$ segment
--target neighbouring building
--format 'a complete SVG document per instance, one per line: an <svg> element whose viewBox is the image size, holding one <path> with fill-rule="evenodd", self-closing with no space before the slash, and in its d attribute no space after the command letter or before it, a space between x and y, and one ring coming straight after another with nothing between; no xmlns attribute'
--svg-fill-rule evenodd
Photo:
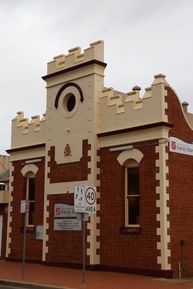
<svg viewBox="0 0 193 289"><path fill-rule="evenodd" d="M75 185L88 185L97 187L97 213L89 216L86 225L86 262L88 267L94 269L123 271L172 277L193 275L193 115L187 111L187 103L181 104L174 90L167 82L165 76L161 74L155 75L152 85L145 89L144 95L140 92L141 88L135 85L128 94L104 87L104 75L105 67L103 41L92 43L82 54L79 47L70 49L68 54L56 56L48 65L47 75L43 76L47 91L46 116L33 116L29 121L21 111L12 121L12 137L11 148L7 151L10 155L10 190L11 194L8 225L6 257L10 260L18 260L22 258L22 251L24 224L24 215L26 215L27 232L26 251L26 260L60 265L79 266L82 261L82 238L79 221L73 211ZM22 214L22 202L25 198L29 204L29 212Z"/></svg>
<svg viewBox="0 0 193 289"><path fill-rule="evenodd" d="M6 247L7 229L7 217L8 213L9 193L8 187L9 183L9 160L8 156L2 155L0 155L0 260L5 258Z"/></svg>

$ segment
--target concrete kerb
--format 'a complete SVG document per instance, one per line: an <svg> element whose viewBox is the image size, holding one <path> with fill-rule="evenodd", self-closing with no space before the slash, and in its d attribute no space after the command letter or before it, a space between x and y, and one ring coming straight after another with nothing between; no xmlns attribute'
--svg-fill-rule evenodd
<svg viewBox="0 0 193 289"><path fill-rule="evenodd" d="M4 279L0 279L0 284L3 285L11 286L16 287L23 288L27 286L30 289L76 289L78 288L66 287L56 286L50 285L46 285L42 284L42 285L35 283L28 282L14 281Z"/></svg>

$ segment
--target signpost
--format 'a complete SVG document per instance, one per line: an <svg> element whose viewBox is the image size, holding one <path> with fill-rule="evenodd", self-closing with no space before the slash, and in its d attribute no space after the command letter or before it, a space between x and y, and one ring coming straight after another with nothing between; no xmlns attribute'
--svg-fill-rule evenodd
<svg viewBox="0 0 193 289"><path fill-rule="evenodd" d="M96 211L96 187L90 186L85 186L81 185L79 186L75 186L74 199L74 211L78 213L95 213Z"/></svg>
<svg viewBox="0 0 193 289"><path fill-rule="evenodd" d="M85 287L86 283L86 241L85 230L86 232L85 223L85 214L92 213L96 213L96 187L90 186L77 185L76 187L75 185L74 198L74 208L75 212L80 213L81 213L82 227L82 248L83 252L82 257L82 286Z"/></svg>
<svg viewBox="0 0 193 289"><path fill-rule="evenodd" d="M27 197L25 200L21 200L20 209L20 213L24 214L24 223L23 240L23 246L22 263L22 279L24 279L25 265L25 261L26 245L26 235L27 231L26 233L27 217L27 212L29 212L29 200L27 200Z"/></svg>

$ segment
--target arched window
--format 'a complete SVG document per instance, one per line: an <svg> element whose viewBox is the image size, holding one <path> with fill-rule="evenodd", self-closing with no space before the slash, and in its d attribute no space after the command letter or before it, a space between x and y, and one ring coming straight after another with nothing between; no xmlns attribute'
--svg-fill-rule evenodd
<svg viewBox="0 0 193 289"><path fill-rule="evenodd" d="M28 164L23 167L21 171L23 175L26 179L26 187L25 198L28 208L27 207L26 220L26 225L34 225L35 204L35 199L36 199L35 195L36 191L36 180L35 176L38 170L38 168L36 165L32 164Z"/></svg>
<svg viewBox="0 0 193 289"><path fill-rule="evenodd" d="M136 149L131 149L133 150L127 150L120 153L117 159L120 165L124 166L125 168L125 226L139 226L140 208L140 183L139 164L143 157L143 155L140 151Z"/></svg>

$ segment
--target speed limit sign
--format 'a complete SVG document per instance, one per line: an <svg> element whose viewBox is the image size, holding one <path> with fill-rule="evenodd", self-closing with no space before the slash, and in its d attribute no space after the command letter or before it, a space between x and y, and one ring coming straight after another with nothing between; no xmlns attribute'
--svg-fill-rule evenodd
<svg viewBox="0 0 193 289"><path fill-rule="evenodd" d="M85 189L85 213L95 213L96 211L96 187L88 186L86 186Z"/></svg>

